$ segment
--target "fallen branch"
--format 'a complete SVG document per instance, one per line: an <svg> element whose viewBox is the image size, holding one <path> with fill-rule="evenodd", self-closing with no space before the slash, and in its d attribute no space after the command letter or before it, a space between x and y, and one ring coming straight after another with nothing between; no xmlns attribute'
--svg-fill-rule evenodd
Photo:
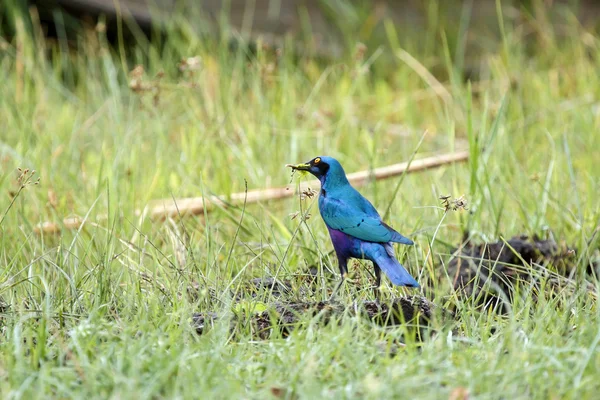
<svg viewBox="0 0 600 400"><path fill-rule="evenodd" d="M285 187L252 190L247 192L235 193L229 196L212 196L176 199L171 198L152 201L145 209L136 211L136 216L144 215L156 220L175 217L179 215L198 215L211 210L216 206L223 207L242 204L246 199L246 204L283 199L295 195L289 184ZM454 153L443 154L417 160L413 160L410 164L406 162L365 171L348 174L349 181L354 185L360 187L370 180L380 180L400 175L406 171L407 173L420 171L452 163L466 161L469 153L466 151ZM78 229L85 223L91 223L79 217L71 217L63 220L62 224L53 222L44 222L35 228L36 233L57 233L63 229ZM300 191L310 187L320 187L317 179L309 182L301 183ZM97 219L106 220L108 216L104 215Z"/></svg>

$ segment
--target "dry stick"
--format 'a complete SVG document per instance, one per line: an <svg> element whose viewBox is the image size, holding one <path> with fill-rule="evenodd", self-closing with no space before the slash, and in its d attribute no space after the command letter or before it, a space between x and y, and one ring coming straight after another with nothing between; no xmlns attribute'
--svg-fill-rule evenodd
<svg viewBox="0 0 600 400"><path fill-rule="evenodd" d="M175 203L172 198L153 201L145 210L136 210L136 215L146 214L153 219L173 218L182 215L197 215L210 210L216 206L225 207L240 204L246 199L246 205L262 201L277 200L293 196L295 192L289 185L285 187L253 190L247 192L235 193L230 196L213 196L177 199ZM405 162L365 171L348 174L347 178L353 184L360 187L368 181L373 179L378 180L385 179L402 174L406 169L406 173L420 171L456 162L466 161L469 154L468 150L454 153L442 154L417 160L413 160L410 166ZM62 224L51 222L44 222L35 228L36 233L59 233L62 228L69 229L77 229L84 223L83 219L77 217L65 218ZM319 181L314 180L309 182L303 182L300 186L301 191L309 187L319 187ZM99 216L100 220L106 219L107 215Z"/></svg>

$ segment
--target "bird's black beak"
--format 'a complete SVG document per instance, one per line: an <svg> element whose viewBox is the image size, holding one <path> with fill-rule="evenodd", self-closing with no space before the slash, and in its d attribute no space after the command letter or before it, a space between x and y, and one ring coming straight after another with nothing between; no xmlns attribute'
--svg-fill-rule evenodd
<svg viewBox="0 0 600 400"><path fill-rule="evenodd" d="M295 164L297 165L291 164L286 164L286 167L289 167L293 169L291 170L310 171L311 169L311 165L308 163L302 163L300 164Z"/></svg>

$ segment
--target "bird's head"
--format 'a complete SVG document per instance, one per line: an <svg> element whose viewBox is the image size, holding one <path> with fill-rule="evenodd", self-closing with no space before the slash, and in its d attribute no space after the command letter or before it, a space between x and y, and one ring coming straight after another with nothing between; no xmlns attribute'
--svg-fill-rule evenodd
<svg viewBox="0 0 600 400"><path fill-rule="evenodd" d="M285 165L292 168L292 170L306 171L318 178L323 185L327 181L331 182L332 181L343 183L347 183L347 181L344 170L340 163L334 158L326 156L320 156L313 159L306 163L295 165L289 164Z"/></svg>

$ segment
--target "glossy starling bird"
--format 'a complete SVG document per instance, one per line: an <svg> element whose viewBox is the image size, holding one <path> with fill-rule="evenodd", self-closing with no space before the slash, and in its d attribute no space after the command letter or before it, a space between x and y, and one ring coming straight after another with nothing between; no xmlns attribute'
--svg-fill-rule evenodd
<svg viewBox="0 0 600 400"><path fill-rule="evenodd" d="M341 287L347 274L347 263L349 258L366 259L373 262L375 272L377 289L381 283L382 269L394 285L418 288L419 284L397 260L392 246L393 242L409 245L414 245L413 241L405 237L383 222L379 214L372 204L355 189L350 185L343 168L338 161L331 157L321 156L313 159L307 163L295 165L286 165L294 170L307 171L319 179L321 183L321 190L318 202L320 213L329 231L333 246L339 261L339 266L342 278L334 293Z"/></svg>

